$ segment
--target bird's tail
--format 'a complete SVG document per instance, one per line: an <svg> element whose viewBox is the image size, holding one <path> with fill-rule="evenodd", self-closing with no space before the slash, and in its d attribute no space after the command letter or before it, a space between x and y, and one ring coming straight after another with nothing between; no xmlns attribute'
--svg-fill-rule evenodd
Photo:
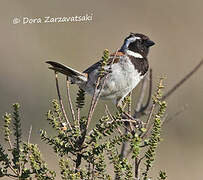
<svg viewBox="0 0 203 180"><path fill-rule="evenodd" d="M71 82L75 84L79 84L87 81L87 75L78 71L75 70L69 67L57 62L51 61L47 61L45 62L49 64L52 66L48 68L51 69L57 72L59 72L65 75L69 78Z"/></svg>

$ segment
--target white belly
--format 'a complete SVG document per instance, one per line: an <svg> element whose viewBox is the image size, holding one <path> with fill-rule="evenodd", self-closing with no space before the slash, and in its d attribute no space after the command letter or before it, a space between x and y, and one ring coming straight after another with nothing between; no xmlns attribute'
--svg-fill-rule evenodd
<svg viewBox="0 0 203 180"><path fill-rule="evenodd" d="M123 64L113 64L112 67L112 73L109 74L107 79L105 83L105 86L102 92L101 97L101 98L108 99L122 99L127 95L135 88L142 78L141 79L140 73L137 72L139 71L136 71L133 64L129 61L121 62Z"/></svg>

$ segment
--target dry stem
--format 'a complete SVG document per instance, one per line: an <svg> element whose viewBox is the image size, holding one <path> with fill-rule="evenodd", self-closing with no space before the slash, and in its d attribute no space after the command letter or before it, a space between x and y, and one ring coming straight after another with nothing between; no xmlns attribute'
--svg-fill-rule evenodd
<svg viewBox="0 0 203 180"><path fill-rule="evenodd" d="M30 125L30 126L28 137L27 142L29 145L31 136L32 130L32 125Z"/></svg>
<svg viewBox="0 0 203 180"><path fill-rule="evenodd" d="M68 76L66 80L67 94L69 106L71 111L72 118L75 122L75 112L74 111L72 102L70 94L70 90Z"/></svg>
<svg viewBox="0 0 203 180"><path fill-rule="evenodd" d="M72 127L69 121L65 111L61 96L59 88L58 79L57 73L55 70L55 76L56 84L57 92L59 100L60 106L66 121L70 129L72 130Z"/></svg>

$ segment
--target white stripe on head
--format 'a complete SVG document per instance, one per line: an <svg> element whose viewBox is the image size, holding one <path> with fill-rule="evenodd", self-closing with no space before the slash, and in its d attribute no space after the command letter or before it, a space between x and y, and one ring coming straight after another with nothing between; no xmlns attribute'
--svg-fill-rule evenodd
<svg viewBox="0 0 203 180"><path fill-rule="evenodd" d="M143 56L139 53L128 50L126 52L127 54L136 58L143 58Z"/></svg>
<svg viewBox="0 0 203 180"><path fill-rule="evenodd" d="M128 39L128 40L130 43L136 41L138 39L142 39L140 37L134 36Z"/></svg>
<svg viewBox="0 0 203 180"><path fill-rule="evenodd" d="M128 47L130 43L134 42L138 39L142 39L139 37L134 36L132 37L128 39L127 38L126 46Z"/></svg>
<svg viewBox="0 0 203 180"><path fill-rule="evenodd" d="M139 37L133 36L125 40L123 46L120 48L125 51L127 48L128 50L128 46L130 45L130 43L134 42L139 39L142 39Z"/></svg>

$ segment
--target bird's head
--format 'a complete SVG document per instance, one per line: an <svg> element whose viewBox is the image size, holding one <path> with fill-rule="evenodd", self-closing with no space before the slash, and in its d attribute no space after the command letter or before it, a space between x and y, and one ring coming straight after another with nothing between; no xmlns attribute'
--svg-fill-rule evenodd
<svg viewBox="0 0 203 180"><path fill-rule="evenodd" d="M126 52L124 53L131 52L138 53L145 57L148 55L149 49L149 48L155 44L154 42L149 39L150 38L146 36L146 35L138 33L134 34L136 33L130 33L130 35L129 36L125 38L124 42L120 50L122 52Z"/></svg>

